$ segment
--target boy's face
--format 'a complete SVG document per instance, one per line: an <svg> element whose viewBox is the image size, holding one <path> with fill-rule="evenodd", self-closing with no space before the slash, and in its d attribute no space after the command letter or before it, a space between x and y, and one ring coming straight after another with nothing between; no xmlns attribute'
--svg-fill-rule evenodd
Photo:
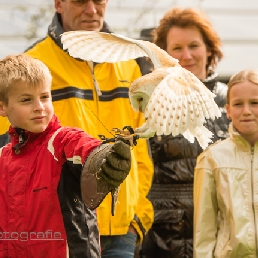
<svg viewBox="0 0 258 258"><path fill-rule="evenodd" d="M23 82L16 82L10 89L8 96L8 104L4 104L3 102L0 102L0 115L7 116L10 122L13 127L21 128L34 133L40 133L44 131L48 125L54 113L52 104L50 86L45 83L38 87L34 88L29 85L27 85Z"/></svg>
<svg viewBox="0 0 258 258"><path fill-rule="evenodd" d="M227 111L227 116L231 119L234 126L243 137L253 145L258 139L258 86L255 84L248 81L238 83L232 86L230 90L229 99L230 103L226 105Z"/></svg>

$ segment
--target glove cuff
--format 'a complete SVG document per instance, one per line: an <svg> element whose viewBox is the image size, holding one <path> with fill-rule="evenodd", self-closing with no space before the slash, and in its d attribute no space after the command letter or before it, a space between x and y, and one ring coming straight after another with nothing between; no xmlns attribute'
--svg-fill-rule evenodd
<svg viewBox="0 0 258 258"><path fill-rule="evenodd" d="M99 177L99 173L101 170L101 166L105 161L106 156L112 147L112 144L102 144L96 148L90 153L85 162L82 170L81 179L81 188L82 198L84 202L89 209L96 209L108 193L115 189L107 183L103 178Z"/></svg>

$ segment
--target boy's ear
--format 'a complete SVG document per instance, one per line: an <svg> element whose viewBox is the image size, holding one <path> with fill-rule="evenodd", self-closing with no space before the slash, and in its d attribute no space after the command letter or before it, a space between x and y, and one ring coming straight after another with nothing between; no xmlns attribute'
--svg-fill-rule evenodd
<svg viewBox="0 0 258 258"><path fill-rule="evenodd" d="M1 100L0 103L0 116L6 117L7 115L5 110L5 106Z"/></svg>

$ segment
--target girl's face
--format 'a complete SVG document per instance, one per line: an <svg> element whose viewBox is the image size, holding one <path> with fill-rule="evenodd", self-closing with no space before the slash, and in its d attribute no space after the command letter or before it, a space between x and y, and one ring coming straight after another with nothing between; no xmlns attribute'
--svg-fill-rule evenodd
<svg viewBox="0 0 258 258"><path fill-rule="evenodd" d="M231 119L234 126L243 137L252 145L258 140L258 85L248 81L238 83L232 86L230 90L229 97L229 104L226 105L227 112L227 116Z"/></svg>
<svg viewBox="0 0 258 258"><path fill-rule="evenodd" d="M207 72L206 68L208 57L212 54L207 48L200 31L194 27L185 28L177 27L173 27L168 31L167 38L167 52L173 57L179 60L180 65L194 74L198 79L203 80L207 78Z"/></svg>

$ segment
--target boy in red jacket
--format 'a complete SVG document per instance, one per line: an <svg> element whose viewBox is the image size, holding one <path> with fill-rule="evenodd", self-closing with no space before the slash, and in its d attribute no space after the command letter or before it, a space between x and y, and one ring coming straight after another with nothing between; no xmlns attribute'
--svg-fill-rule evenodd
<svg viewBox="0 0 258 258"><path fill-rule="evenodd" d="M130 170L131 164L130 147L120 139L113 144L104 144L77 128L62 127L54 114L51 96L51 75L47 67L40 61L22 54L7 57L0 61L0 115L8 117L11 124L9 131L11 143L0 149L0 257L58 257L62 258L69 257L100 257L99 236L94 209L98 206L108 192L116 190L126 177Z"/></svg>

